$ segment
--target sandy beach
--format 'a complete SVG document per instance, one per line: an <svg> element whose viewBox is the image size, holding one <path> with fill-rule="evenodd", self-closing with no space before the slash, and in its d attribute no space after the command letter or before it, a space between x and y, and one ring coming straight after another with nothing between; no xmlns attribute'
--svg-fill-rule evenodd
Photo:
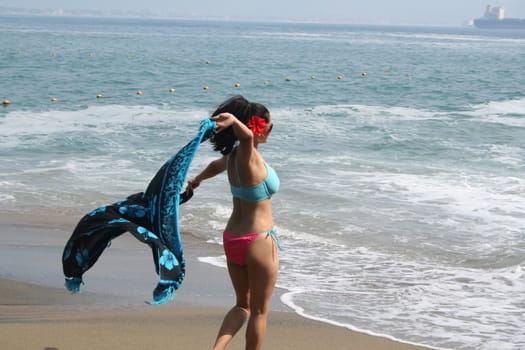
<svg viewBox="0 0 525 350"><path fill-rule="evenodd" d="M13 218L1 217L0 228L0 348L4 350L37 349L45 350L84 349L206 349L211 347L224 314L230 307L233 299L225 270L198 261L196 257L220 253L220 247L213 247L188 236L185 240L185 250L188 261L188 277L172 302L159 306L147 306L143 301L150 298L155 279L148 251L131 237L122 237L120 242L113 244L111 253L106 252L93 269L86 274L82 293L72 296L63 288L60 258L63 245L69 236L68 223L53 226L43 225L22 225L10 223ZM301 317L279 302L279 290L273 299L264 349L315 349L412 350L424 348L367 335ZM230 349L243 349L243 334L239 334L231 344Z"/></svg>

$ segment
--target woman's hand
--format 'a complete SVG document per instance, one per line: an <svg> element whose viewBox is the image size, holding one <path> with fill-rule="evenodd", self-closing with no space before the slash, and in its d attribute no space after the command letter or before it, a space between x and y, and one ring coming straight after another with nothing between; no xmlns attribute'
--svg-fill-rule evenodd
<svg viewBox="0 0 525 350"><path fill-rule="evenodd" d="M192 193L200 184L202 180L197 179L197 177L194 178L188 181L188 184L186 189L188 192L188 190Z"/></svg>
<svg viewBox="0 0 525 350"><path fill-rule="evenodd" d="M216 122L216 131L219 132L223 131L237 122L239 121L237 119L233 114L229 113L222 113L212 117L210 118Z"/></svg>
<svg viewBox="0 0 525 350"><path fill-rule="evenodd" d="M221 113L210 118L216 122L216 132L218 133L230 127L232 127L235 135L241 143L245 142L248 144L252 144L253 132L234 115L230 113L224 112L226 113Z"/></svg>

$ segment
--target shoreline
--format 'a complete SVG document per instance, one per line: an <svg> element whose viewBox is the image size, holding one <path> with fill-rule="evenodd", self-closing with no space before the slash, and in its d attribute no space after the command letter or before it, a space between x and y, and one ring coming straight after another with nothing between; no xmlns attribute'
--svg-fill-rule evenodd
<svg viewBox="0 0 525 350"><path fill-rule="evenodd" d="M121 349L163 348L172 345L193 349L210 348L224 316L233 303L233 295L226 270L199 261L197 257L221 254L221 247L208 244L185 234L185 249L188 265L188 274L180 290L176 291L175 299L161 306L145 305L157 280L148 251L130 235L118 239L85 276L85 283L80 294L71 295L62 287L63 281L60 258L62 249L70 234L64 222L52 225L34 222L19 225L17 218L0 214L0 303L0 348L8 350L24 348L57 349ZM300 315L279 301L283 291L276 288L271 305L265 349L348 349L379 350L421 350L429 348L393 340L386 337L371 335ZM228 348L239 349L243 348L244 335L239 333Z"/></svg>
<svg viewBox="0 0 525 350"><path fill-rule="evenodd" d="M171 347L176 344L178 348L199 349L211 347L227 308L215 307L195 306L174 302L160 306L139 305L129 308L123 306L106 308L96 304L96 300L101 296L95 294L83 295L79 303L78 295L70 295L57 288L46 287L0 278L0 347L5 350L26 349L73 349L77 350L92 349L151 349ZM269 349L319 349L324 348L335 349L374 350L423 350L427 348L393 341L388 339L356 332L299 316L293 312L272 310L269 315L267 334L264 346ZM229 349L243 349L244 327L230 344Z"/></svg>

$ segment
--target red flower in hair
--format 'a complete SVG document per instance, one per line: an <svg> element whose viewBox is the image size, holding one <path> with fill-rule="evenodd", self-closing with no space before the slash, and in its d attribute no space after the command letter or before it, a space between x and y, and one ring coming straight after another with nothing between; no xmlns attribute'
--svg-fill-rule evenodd
<svg viewBox="0 0 525 350"><path fill-rule="evenodd" d="M254 135L260 135L264 133L266 126L266 120L259 116L255 115L253 116L252 116L247 125Z"/></svg>

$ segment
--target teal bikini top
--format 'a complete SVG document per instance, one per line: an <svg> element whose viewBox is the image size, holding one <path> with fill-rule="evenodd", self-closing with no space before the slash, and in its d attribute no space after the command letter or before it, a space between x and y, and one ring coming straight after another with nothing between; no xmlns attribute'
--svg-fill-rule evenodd
<svg viewBox="0 0 525 350"><path fill-rule="evenodd" d="M238 198L245 201L250 202L259 202L270 198L274 194L278 191L280 185L280 181L275 171L271 167L264 163L267 173L266 178L260 183L254 186L248 187L243 187L240 178L236 158L235 160L235 169L237 177L238 183L241 185L238 187L230 184L232 194L234 198Z"/></svg>

